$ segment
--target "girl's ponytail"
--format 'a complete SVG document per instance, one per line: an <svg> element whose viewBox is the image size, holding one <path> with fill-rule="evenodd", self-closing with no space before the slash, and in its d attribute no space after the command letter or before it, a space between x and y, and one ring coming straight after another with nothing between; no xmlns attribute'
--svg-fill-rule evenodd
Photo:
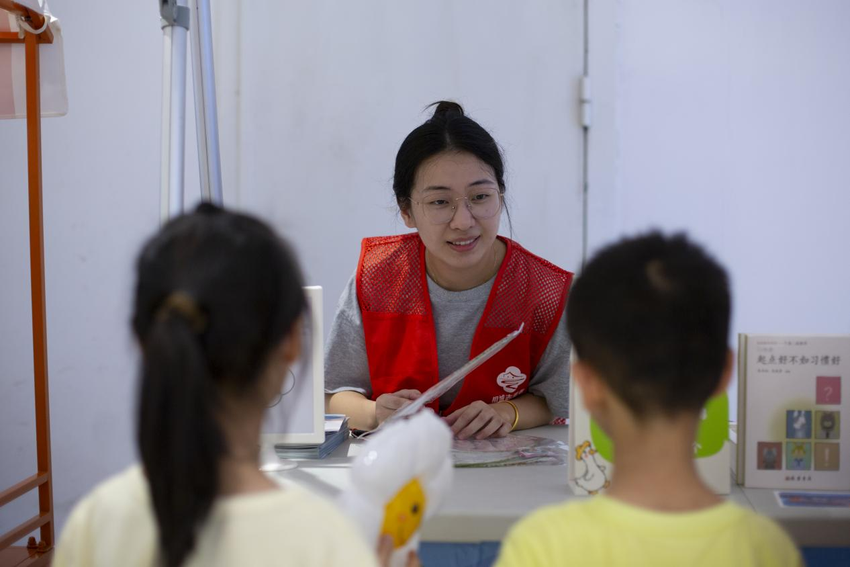
<svg viewBox="0 0 850 567"><path fill-rule="evenodd" d="M218 489L218 461L224 449L221 431L214 417L216 394L201 343L202 334L195 323L177 309L164 305L154 319L142 344L143 354L139 415L138 440L143 466L148 479L154 511L158 525L163 565L177 567L183 562L194 547L196 533L209 512Z"/></svg>

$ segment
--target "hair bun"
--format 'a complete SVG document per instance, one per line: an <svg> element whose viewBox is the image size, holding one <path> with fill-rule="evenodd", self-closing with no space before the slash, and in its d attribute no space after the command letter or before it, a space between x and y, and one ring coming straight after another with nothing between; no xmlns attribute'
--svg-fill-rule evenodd
<svg viewBox="0 0 850 567"><path fill-rule="evenodd" d="M450 101L440 101L430 104L429 107L436 106L432 118L447 118L457 116L464 116L463 108L458 103Z"/></svg>
<svg viewBox="0 0 850 567"><path fill-rule="evenodd" d="M223 209L219 206L211 202L207 201L203 201L197 205L196 210L197 213L206 214L217 214L223 212Z"/></svg>

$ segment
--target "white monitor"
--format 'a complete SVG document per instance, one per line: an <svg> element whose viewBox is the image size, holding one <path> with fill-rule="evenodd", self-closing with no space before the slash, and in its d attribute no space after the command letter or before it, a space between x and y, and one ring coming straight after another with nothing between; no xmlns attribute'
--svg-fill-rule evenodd
<svg viewBox="0 0 850 567"><path fill-rule="evenodd" d="M273 449L275 445L292 445L319 444L325 441L324 422L324 384L322 310L322 288L318 286L308 286L304 288L308 304L308 308L303 327L302 342L302 356L292 366L285 380L279 401L267 410L261 433L261 447Z"/></svg>

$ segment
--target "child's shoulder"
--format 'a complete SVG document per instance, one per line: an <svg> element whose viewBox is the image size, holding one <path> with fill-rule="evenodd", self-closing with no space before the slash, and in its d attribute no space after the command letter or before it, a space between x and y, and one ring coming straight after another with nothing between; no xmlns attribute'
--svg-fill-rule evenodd
<svg viewBox="0 0 850 567"><path fill-rule="evenodd" d="M564 533L576 533L576 529L583 530L593 523L595 503L595 497L590 499L574 500L543 507L533 512L521 520L512 528L511 533L517 537L531 537L538 538L547 533L551 533L557 537L563 537Z"/></svg>
<svg viewBox="0 0 850 567"><path fill-rule="evenodd" d="M746 531L751 541L758 543L768 548L774 548L777 546L783 546L789 548L796 548L787 532L774 520L759 514L752 510L741 508L741 523L742 529Z"/></svg>
<svg viewBox="0 0 850 567"><path fill-rule="evenodd" d="M503 543L497 563L497 567L534 567L554 564L553 561L559 561L594 538L599 532L593 519L594 498L589 499L575 500L541 508L522 519L510 530Z"/></svg>
<svg viewBox="0 0 850 567"><path fill-rule="evenodd" d="M730 525L729 531L734 533L735 538L725 538L730 549L730 556L741 556L745 550L750 562L745 564L787 566L799 567L804 564L800 553L790 536L777 522L752 510L730 503L729 507Z"/></svg>
<svg viewBox="0 0 850 567"><path fill-rule="evenodd" d="M89 514L95 514L103 512L113 513L119 510L133 509L140 506L145 506L149 504L149 498L144 474L140 465L134 464L102 481L87 494L82 497L75 507L75 511L84 511Z"/></svg>

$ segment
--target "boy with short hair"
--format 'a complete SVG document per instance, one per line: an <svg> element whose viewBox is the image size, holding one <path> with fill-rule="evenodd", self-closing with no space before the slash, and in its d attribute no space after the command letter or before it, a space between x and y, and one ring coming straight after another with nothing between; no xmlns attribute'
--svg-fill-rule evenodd
<svg viewBox="0 0 850 567"><path fill-rule="evenodd" d="M785 532L773 522L716 495L699 479L692 455L701 411L710 396L726 390L734 358L727 345L731 302L727 274L708 254L682 235L668 237L653 232L640 238L626 239L601 251L587 266L570 291L566 322L577 355L571 375L581 390L586 409L613 440L616 462L610 487L604 495L543 508L518 523L505 539L496 567L531 567L549 565L596 565L707 566L802 565L801 556Z"/></svg>

